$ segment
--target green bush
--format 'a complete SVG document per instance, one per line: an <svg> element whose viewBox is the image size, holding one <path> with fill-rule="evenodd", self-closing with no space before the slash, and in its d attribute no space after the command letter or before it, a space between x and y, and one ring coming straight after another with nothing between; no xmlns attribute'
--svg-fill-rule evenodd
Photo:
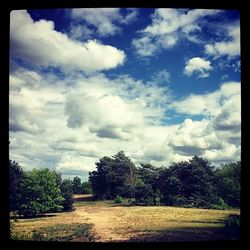
<svg viewBox="0 0 250 250"><path fill-rule="evenodd" d="M119 204L124 203L124 199L120 196L118 194L114 200L114 203Z"/></svg>
<svg viewBox="0 0 250 250"><path fill-rule="evenodd" d="M225 203L225 202L222 198L219 198L218 203L216 205L212 205L211 208L214 209L223 210L231 208Z"/></svg>

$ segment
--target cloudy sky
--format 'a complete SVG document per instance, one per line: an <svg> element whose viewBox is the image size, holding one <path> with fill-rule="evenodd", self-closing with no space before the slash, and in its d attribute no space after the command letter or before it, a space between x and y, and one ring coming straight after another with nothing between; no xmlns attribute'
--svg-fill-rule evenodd
<svg viewBox="0 0 250 250"><path fill-rule="evenodd" d="M241 150L241 109L240 76L240 17L238 11L199 9L166 9L96 8L91 9L17 10L10 13L10 67L9 118L10 158L18 162L25 170L47 167L61 172L64 177L80 176L86 180L89 171L95 170L95 164L102 156L112 156L122 149L136 164L147 162L159 166L167 166L173 162L190 159L195 154L206 158L217 166L227 162L240 160Z"/></svg>

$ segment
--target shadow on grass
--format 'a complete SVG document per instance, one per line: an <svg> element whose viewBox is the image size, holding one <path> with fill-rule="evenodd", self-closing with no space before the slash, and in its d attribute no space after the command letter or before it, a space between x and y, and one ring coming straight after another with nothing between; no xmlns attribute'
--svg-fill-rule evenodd
<svg viewBox="0 0 250 250"><path fill-rule="evenodd" d="M8 218L13 219L37 219L47 217L55 217L58 212L56 213L52 213L44 214L34 215L28 216L22 215L18 216L20 215L10 215L10 217Z"/></svg>
<svg viewBox="0 0 250 250"><path fill-rule="evenodd" d="M211 223L215 224L215 226L203 227L182 227L172 228L161 230L152 230L138 231L134 231L136 236L131 237L127 242L183 242L206 241L215 241L236 240L240 240L240 233L239 216L235 215L230 215L224 220L210 221L188 221L194 223L202 223L206 224ZM222 223L222 226L217 225Z"/></svg>

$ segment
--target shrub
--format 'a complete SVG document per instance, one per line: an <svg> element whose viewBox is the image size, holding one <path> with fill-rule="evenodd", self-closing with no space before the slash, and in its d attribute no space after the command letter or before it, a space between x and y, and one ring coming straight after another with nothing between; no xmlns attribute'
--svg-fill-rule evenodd
<svg viewBox="0 0 250 250"><path fill-rule="evenodd" d="M211 208L221 210L229 209L230 207L226 204L222 198L219 198L218 203L214 205L211 206Z"/></svg>
<svg viewBox="0 0 250 250"><path fill-rule="evenodd" d="M124 203L124 199L120 196L118 194L114 200L114 203L119 204Z"/></svg>

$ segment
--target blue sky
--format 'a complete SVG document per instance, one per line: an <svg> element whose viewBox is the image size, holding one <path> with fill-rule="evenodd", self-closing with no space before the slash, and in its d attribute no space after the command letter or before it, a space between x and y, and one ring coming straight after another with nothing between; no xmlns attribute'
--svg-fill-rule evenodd
<svg viewBox="0 0 250 250"><path fill-rule="evenodd" d="M240 16L238 11L230 10L184 9L102 8L85 9L24 10L12 11L10 17L10 116L9 120L10 158L17 161L25 170L46 167L60 171L65 177L78 175L84 178L95 168L95 162L105 155L110 156L122 149L136 163L149 162L157 166L167 166L173 162L187 160L195 154L205 157L217 166L223 163L240 160L241 148L240 63Z"/></svg>

